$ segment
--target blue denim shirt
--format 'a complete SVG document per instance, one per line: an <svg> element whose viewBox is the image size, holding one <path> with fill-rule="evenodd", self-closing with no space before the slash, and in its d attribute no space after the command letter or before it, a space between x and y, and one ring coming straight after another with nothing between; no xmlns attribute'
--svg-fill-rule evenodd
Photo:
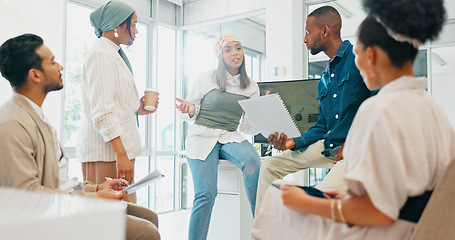
<svg viewBox="0 0 455 240"><path fill-rule="evenodd" d="M329 63L318 84L318 96L317 98L320 102L318 120L315 125L310 128L299 137L295 138L296 146L293 150L301 150L305 149L310 145L324 138L324 151L320 153L326 156L331 156L330 151L344 143L349 129L352 123L354 117L361 103L373 94L365 85L359 71L355 65L355 58L352 44L346 40L339 47L335 56Z"/></svg>

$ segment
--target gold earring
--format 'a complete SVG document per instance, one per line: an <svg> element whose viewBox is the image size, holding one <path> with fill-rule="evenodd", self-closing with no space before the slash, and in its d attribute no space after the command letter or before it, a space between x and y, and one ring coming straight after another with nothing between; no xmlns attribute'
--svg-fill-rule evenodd
<svg viewBox="0 0 455 240"><path fill-rule="evenodd" d="M117 38L118 38L117 28L115 29L114 30L114 37Z"/></svg>

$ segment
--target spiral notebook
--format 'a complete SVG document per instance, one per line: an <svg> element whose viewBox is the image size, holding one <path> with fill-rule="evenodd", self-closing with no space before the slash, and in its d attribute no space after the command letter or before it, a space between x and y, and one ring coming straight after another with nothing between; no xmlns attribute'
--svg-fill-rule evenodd
<svg viewBox="0 0 455 240"><path fill-rule="evenodd" d="M278 132L279 134L284 133L289 138L300 137L300 132L288 111L279 94L275 93L274 94L266 95L251 99L241 100L238 102L248 117L262 135L266 138L271 134Z"/></svg>

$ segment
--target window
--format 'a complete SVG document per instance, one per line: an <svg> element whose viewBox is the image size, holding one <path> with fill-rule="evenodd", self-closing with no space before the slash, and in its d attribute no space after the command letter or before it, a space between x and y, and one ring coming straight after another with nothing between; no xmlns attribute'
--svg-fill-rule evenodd
<svg viewBox="0 0 455 240"><path fill-rule="evenodd" d="M70 3L67 6L67 27L66 52L65 73L65 86L63 90L65 94L63 126L64 124L62 143L65 147L75 148L77 143L78 133L81 123L82 91L81 87L82 77L82 67L89 50L93 45L96 39L93 28L90 24L89 16L93 9Z"/></svg>
<svg viewBox="0 0 455 240"><path fill-rule="evenodd" d="M245 65L247 73L249 77L257 82L261 81L263 76L262 71L262 66L263 54L259 52L246 48L244 48L245 58Z"/></svg>
<svg viewBox="0 0 455 240"><path fill-rule="evenodd" d="M131 64L133 71L135 82L139 96L140 97L144 96L144 91L146 87L148 79L148 56L147 52L148 32L148 25L138 22L137 25L138 34L137 34L133 45L129 46L121 45L123 50L127 56ZM146 139L148 134L146 121L148 116L138 116L139 124L139 131L141 138L142 146L147 147Z"/></svg>
<svg viewBox="0 0 455 240"><path fill-rule="evenodd" d="M158 29L157 43L159 47L157 50L157 88L160 92L160 103L154 124L156 128L156 142L155 146L156 150L156 168L162 173L166 177L156 183L155 202L157 212L165 212L174 210L175 190L175 157L176 153L175 148L175 128L176 124L175 117L175 107L176 71L176 30L160 25Z"/></svg>
<svg viewBox="0 0 455 240"><path fill-rule="evenodd" d="M175 98L176 76L175 55L176 57L175 45L176 31L172 29L162 26L158 26L158 42L159 48L157 49L158 53L157 70L157 87L160 92L159 98L160 96L159 114L157 116L157 150L174 150L174 132Z"/></svg>

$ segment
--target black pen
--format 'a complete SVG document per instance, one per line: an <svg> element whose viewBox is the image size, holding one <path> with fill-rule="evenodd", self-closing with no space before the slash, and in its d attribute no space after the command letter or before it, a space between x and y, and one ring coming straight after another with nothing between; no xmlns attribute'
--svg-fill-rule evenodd
<svg viewBox="0 0 455 240"><path fill-rule="evenodd" d="M280 189L280 185L278 184L276 184L272 183L271 185L279 189Z"/></svg>
<svg viewBox="0 0 455 240"><path fill-rule="evenodd" d="M122 186L128 187L128 185L122 182L119 182L119 185ZM105 177L105 178L107 181L112 180L113 180L113 179L109 177Z"/></svg>

